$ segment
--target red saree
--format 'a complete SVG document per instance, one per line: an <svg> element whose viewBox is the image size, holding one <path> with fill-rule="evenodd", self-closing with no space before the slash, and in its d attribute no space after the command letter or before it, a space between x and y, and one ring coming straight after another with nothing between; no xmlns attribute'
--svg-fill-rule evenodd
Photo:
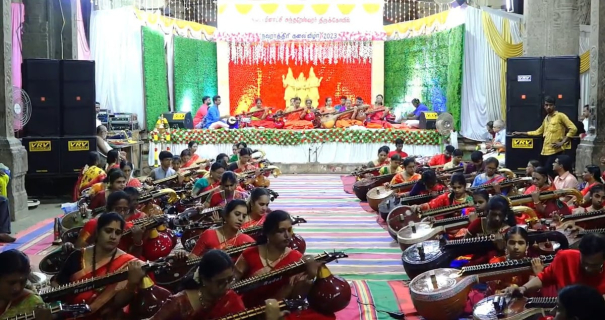
<svg viewBox="0 0 605 320"><path fill-rule="evenodd" d="M88 245L92 245L94 241L94 236L96 232L97 224L97 218L89 220L85 223L79 234L79 238L83 241ZM130 246L131 239L130 237L126 237L121 239L120 243L119 248L125 251L127 251ZM125 231L133 227L132 221L139 218L132 218L138 214L136 214L126 219L127 223L125 225ZM145 217L145 214L141 212L142 216L140 217Z"/></svg>
<svg viewBox="0 0 605 320"><path fill-rule="evenodd" d="M555 214L560 216L569 215L572 213L571 209L564 203L558 199L551 199L549 200L542 201L544 208L544 212L538 212L535 207L533 201L524 205L535 210L537 217L540 219L544 218L547 219L551 218ZM556 190L555 186L551 184L543 187L539 190L542 192L552 191ZM536 185L532 185L524 191L524 195L529 195L536 190ZM530 217L525 214L523 214L521 218L529 219ZM521 224L526 224L524 222ZM525 219L521 220L525 221Z"/></svg>
<svg viewBox="0 0 605 320"><path fill-rule="evenodd" d="M89 205L88 206L89 209L92 210L102 207L106 206L106 200L108 195L106 191L107 190L102 190L100 191L94 195L93 195Z"/></svg>
<svg viewBox="0 0 605 320"><path fill-rule="evenodd" d="M194 310L194 308L191 304L191 300L186 291L182 291L169 297L156 314L148 320L181 320L214 319L224 317L231 314L245 311L244 305L240 297L234 292L234 291L230 290L210 308Z"/></svg>
<svg viewBox="0 0 605 320"><path fill-rule="evenodd" d="M183 165L184 168L187 168L195 165L200 159L200 157L196 154L192 154L190 160Z"/></svg>
<svg viewBox="0 0 605 320"><path fill-rule="evenodd" d="M236 268L240 265L244 265L246 269L243 275L243 279L264 274L276 270L283 268L302 259L303 255L299 252L288 248L283 257L279 260L273 263L274 266L266 265L266 260L262 259L260 255L259 246L246 249L238 259L245 261L241 264L239 260L236 264ZM272 283L248 292L243 295L243 300L245 305L249 308L265 304L265 300L274 298L276 293L280 292L282 288L291 284L297 281L298 276L284 277ZM336 319L334 315L330 316L326 316L318 313L308 308L300 313L296 312L286 316L286 319L311 320Z"/></svg>
<svg viewBox="0 0 605 320"><path fill-rule="evenodd" d="M266 120L263 116L265 114L265 110L252 107L249 111L251 118L250 126L258 128L258 127L269 128L275 128L275 122L270 120ZM267 114L270 114L270 111L268 111Z"/></svg>
<svg viewBox="0 0 605 320"><path fill-rule="evenodd" d="M253 220L249 215L249 220L245 222L244 223L241 227L241 229L246 229L252 227L258 226L263 224L265 220L266 216L266 214L264 214L257 220Z"/></svg>
<svg viewBox="0 0 605 320"><path fill-rule="evenodd" d="M229 202L232 200L237 199L245 200L246 198L246 194L240 191L236 190L235 190L232 197L224 197L222 192L218 191L213 194L210 199L210 206L208 207L224 206Z"/></svg>
<svg viewBox="0 0 605 320"><path fill-rule="evenodd" d="M72 304L85 303L90 306L91 312L84 318L89 320L98 319L103 319L111 314L115 314L117 310L112 310L106 307L110 304L116 293L125 288L127 280L95 290L82 292L74 296L68 298L67 302ZM97 277L105 275L109 273L113 273L126 268L128 262L136 260L134 256L118 251L113 261L109 264L111 257L108 257L96 263L97 267L95 273ZM70 282L74 282L92 278L92 266L86 263L84 257L89 250L82 255L82 262L83 269L73 274L70 278ZM123 311L120 308L119 312Z"/></svg>
<svg viewBox="0 0 605 320"><path fill-rule="evenodd" d="M314 127L312 122L307 120L303 120L302 117L303 117L302 113L303 109L302 108L298 110L300 111L293 112L287 115L286 116L286 120L285 124L284 129L313 129Z"/></svg>
<svg viewBox="0 0 605 320"><path fill-rule="evenodd" d="M201 256L207 251L211 249L218 249L223 250L231 247L243 245L243 244L255 242L253 238L246 234L239 233L233 238L225 240L223 236L218 234L216 229L208 229L202 233L195 246L191 253L197 256Z"/></svg>

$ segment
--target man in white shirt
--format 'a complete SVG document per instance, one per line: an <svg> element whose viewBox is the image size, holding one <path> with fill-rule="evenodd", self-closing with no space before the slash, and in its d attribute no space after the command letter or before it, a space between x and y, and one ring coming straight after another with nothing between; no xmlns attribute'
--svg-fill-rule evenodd
<svg viewBox="0 0 605 320"><path fill-rule="evenodd" d="M98 117L101 109L100 103L98 102L95 103L96 113L96 127L98 127L103 124L102 123L99 119Z"/></svg>
<svg viewBox="0 0 605 320"><path fill-rule="evenodd" d="M489 149L494 149L503 150L505 149L506 141L506 131L504 121L500 120L497 120L493 122L493 130L495 133L494 139L491 143L487 143L486 146Z"/></svg>

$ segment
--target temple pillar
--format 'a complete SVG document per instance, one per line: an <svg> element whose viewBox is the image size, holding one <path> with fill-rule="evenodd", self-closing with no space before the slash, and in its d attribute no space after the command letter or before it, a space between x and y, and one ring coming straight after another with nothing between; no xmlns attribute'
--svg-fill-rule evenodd
<svg viewBox="0 0 605 320"><path fill-rule="evenodd" d="M40 58L45 59L77 59L78 44L77 39L77 35L76 10L77 6L75 1L26 0L22 0L25 8L25 21L23 29L22 42L22 53L24 59Z"/></svg>
<svg viewBox="0 0 605 320"><path fill-rule="evenodd" d="M524 46L524 56L536 57L547 56L561 56L578 55L580 31L579 27L578 0L524 0L524 7L525 34L523 38Z"/></svg>
<svg viewBox="0 0 605 320"><path fill-rule="evenodd" d="M13 221L15 217L23 215L28 209L27 202L27 196L24 185L24 177L27 170L27 154L25 149L19 140L15 138L13 128L13 113L12 66L12 34L11 11L11 0L0 0L0 10L2 14L2 33L0 33L0 42L2 45L0 71L0 77L4 79L3 84L0 88L0 161L11 170L11 179L8 186L9 209Z"/></svg>
<svg viewBox="0 0 605 320"><path fill-rule="evenodd" d="M605 126L598 124L601 119L605 120L605 45L601 46L600 43L605 41L605 3L598 0L592 0L591 5L590 23L591 21L590 44L590 103L592 116L589 120L589 130L588 134L581 142L576 152L576 173L582 172L585 166L591 164L599 165L601 157L605 156Z"/></svg>

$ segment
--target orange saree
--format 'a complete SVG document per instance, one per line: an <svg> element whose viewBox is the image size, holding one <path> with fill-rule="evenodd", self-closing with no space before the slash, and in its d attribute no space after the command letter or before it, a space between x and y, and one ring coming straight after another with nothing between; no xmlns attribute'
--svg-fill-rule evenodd
<svg viewBox="0 0 605 320"><path fill-rule="evenodd" d="M221 250L230 248L235 246L239 246L247 243L256 242L253 238L246 234L239 233L234 237L230 239L225 239L223 235L218 233L216 229L208 229L202 233L195 246L191 253L197 256L201 256L207 251L213 249L219 249Z"/></svg>

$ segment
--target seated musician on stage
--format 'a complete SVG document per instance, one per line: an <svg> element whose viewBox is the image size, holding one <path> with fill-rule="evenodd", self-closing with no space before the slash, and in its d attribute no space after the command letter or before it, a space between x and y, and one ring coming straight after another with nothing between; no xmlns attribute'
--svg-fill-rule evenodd
<svg viewBox="0 0 605 320"><path fill-rule="evenodd" d="M422 176L418 173L416 173L416 163L414 158L408 157L404 159L402 163L404 170L399 172L394 176L389 184L391 186L402 183L420 180Z"/></svg>
<svg viewBox="0 0 605 320"><path fill-rule="evenodd" d="M251 191L250 198L248 201L248 214L247 218L241 227L241 229L245 229L256 226L262 225L265 220L267 212L270 212L269 206L270 202L270 194L268 190L264 188L256 188Z"/></svg>
<svg viewBox="0 0 605 320"><path fill-rule="evenodd" d="M404 145L404 143L403 139L399 138L398 137L395 141L395 145L396 149L392 151L390 151L388 155L389 159L392 155L396 154L400 155L401 158L404 159L408 157L408 154L402 150Z"/></svg>
<svg viewBox="0 0 605 320"><path fill-rule="evenodd" d="M219 110L219 106L221 103L221 97L217 95L213 97L213 104L208 108L208 112L201 122L202 129L229 129L229 125L221 120L220 112Z"/></svg>
<svg viewBox="0 0 605 320"><path fill-rule="evenodd" d="M413 212L420 212L438 208L466 203L473 204L473 198L466 190L466 180L463 173L454 173L451 178L450 183L452 191L444 193L431 200L430 202L418 205L411 206ZM469 209L462 210L462 215L466 215L469 211L473 211L470 207ZM444 217L435 217L439 219Z"/></svg>
<svg viewBox="0 0 605 320"><path fill-rule="evenodd" d="M342 112L347 110L350 105L347 108L346 103L348 99L346 96L341 96L340 99L340 104L339 104L333 107L335 108L337 112Z"/></svg>
<svg viewBox="0 0 605 320"><path fill-rule="evenodd" d="M247 194L241 191L237 190L238 183L238 179L236 173L229 171L223 173L221 178L220 189L214 192L203 205L205 208L209 208L219 206L224 206L230 201L236 199L246 199Z"/></svg>
<svg viewBox="0 0 605 320"><path fill-rule="evenodd" d="M445 190L446 190L446 186L441 183L437 178L436 173L432 170L425 170L422 174L420 180L415 184L411 190L406 196L415 196L429 194L437 194Z"/></svg>
<svg viewBox="0 0 605 320"><path fill-rule="evenodd" d="M478 151L473 151L471 154L471 162L466 164L466 168L464 172L466 174L476 173L479 174L485 172L485 163L483 160L483 156L484 156L482 152L477 150Z"/></svg>
<svg viewBox="0 0 605 320"><path fill-rule="evenodd" d="M375 176L379 175L379 168L390 164L390 160L388 157L389 151L390 153L390 148L387 146L383 146L378 149L378 158L367 163L366 166L369 168L376 168L376 171L374 173Z"/></svg>
<svg viewBox="0 0 605 320"><path fill-rule="evenodd" d="M248 213L248 208L245 200L233 200L227 204L225 208L221 210L221 214L223 225L217 228L209 229L203 232L197 241L190 255L195 257L202 256L205 252L211 249L227 249L231 247L242 245L246 243L256 242L253 238L248 235L239 232L245 220Z"/></svg>
<svg viewBox="0 0 605 320"><path fill-rule="evenodd" d="M197 111L193 119L193 124L194 128L198 129L200 128L204 118L206 115L211 104L211 97L209 96L204 96L202 99L203 103Z"/></svg>
<svg viewBox="0 0 605 320"><path fill-rule="evenodd" d="M98 220L94 245L74 251L69 256L59 272L53 279L53 286L63 286L71 283L102 276L119 271L128 269L128 280L108 285L101 289L85 291L69 297L63 302L72 303L87 303L91 308L91 314L100 319L122 318L122 308L128 305L136 293L138 286L146 275L142 268L143 262L124 252L118 248L126 223L120 214L113 212L102 214Z"/></svg>
<svg viewBox="0 0 605 320"><path fill-rule="evenodd" d="M235 264L236 279L240 280L260 275L283 268L290 264L304 260L307 267L306 272L289 277L284 277L279 280L248 292L243 295L244 304L248 307L263 305L266 299L273 299L280 300L298 297L306 297L317 275L320 264L311 257L304 256L299 252L289 248L292 237L292 228L291 217L286 211L276 210L268 214L263 225L263 234L259 240L257 246L245 249ZM287 319L311 319L315 320L326 319L335 319L334 315L324 316L309 309L285 318Z"/></svg>
<svg viewBox="0 0 605 320"><path fill-rule="evenodd" d="M605 239L602 235L594 234L584 235L579 245L579 250L568 249L557 252L554 259L537 277L530 280L522 286L518 287L511 286L504 291L508 294L524 295L533 293L548 285L554 285L558 291L567 286L574 284L585 284L598 290L601 295L605 295L605 275L603 272L603 265L605 262Z"/></svg>
<svg viewBox="0 0 605 320"><path fill-rule="evenodd" d="M379 175L392 174L398 173L404 171L401 167L401 158L398 154L394 154L394 155L390 157L390 164L385 166L381 167L379 171Z"/></svg>
<svg viewBox="0 0 605 320"><path fill-rule="evenodd" d="M262 105L262 98L256 98L254 106L250 108L247 114L250 115L250 125L256 127L271 128L275 128L275 122L271 120L266 120L267 116L268 116L272 113L270 107L266 107Z"/></svg>
<svg viewBox="0 0 605 320"><path fill-rule="evenodd" d="M498 158L490 157L485 160L485 172L480 174L476 176L472 184L472 187L476 187L484 185L493 184L497 184L507 179L502 175L497 172L499 164ZM508 192L508 190L501 190L501 194L506 195ZM496 192L499 191L495 189Z"/></svg>
<svg viewBox="0 0 605 320"><path fill-rule="evenodd" d="M602 318L605 313L605 301L600 293L595 289L585 285L576 284L568 286L560 290L558 294L556 313L554 320L590 320Z"/></svg>
<svg viewBox="0 0 605 320"><path fill-rule="evenodd" d="M506 147L506 132L505 125L504 121L500 120L497 120L493 122L493 130L495 133L494 139L490 142L486 143L487 150L488 149L494 149L504 151Z"/></svg>
<svg viewBox="0 0 605 320"><path fill-rule="evenodd" d="M83 168L79 176L74 189L73 201L77 201L81 195L84 190L90 188L94 185L101 182L105 179L107 175L103 169L99 167L100 159L99 153L95 151L91 151L88 155L87 165Z"/></svg>
<svg viewBox="0 0 605 320"><path fill-rule="evenodd" d="M189 143L188 141L188 149L185 149L189 151L190 157L189 159L184 159L184 167L189 167L193 166L201 160L199 156L199 155L196 154L198 146L198 143L194 141L190 141ZM181 158L184 158L182 152L181 154Z"/></svg>
<svg viewBox="0 0 605 320"><path fill-rule="evenodd" d="M310 129L314 127L311 121L305 120L304 119L307 113L311 107L306 105L303 107L301 107L301 98L295 96L294 101L294 106L285 110L287 112L292 112L286 115L286 120L284 128L291 129Z"/></svg>
<svg viewBox="0 0 605 320"><path fill-rule="evenodd" d="M221 161L215 162L211 165L210 172L202 178L196 180L190 195L194 197L203 192L205 192L219 186L222 176L225 171L224 163Z"/></svg>
<svg viewBox="0 0 605 320"><path fill-rule="evenodd" d="M545 192L552 191L556 189L549 181L548 172L545 167L536 167L532 175L532 186L528 187L524 192L525 195L531 195L533 202L525 205L534 209L539 219L546 218L552 218L554 214L559 215L567 215L571 213L567 205L562 202L558 199L554 199L542 201L540 199L540 193Z"/></svg>
<svg viewBox="0 0 605 320"><path fill-rule="evenodd" d="M52 319L49 313L43 311L42 314L38 315L39 310L35 308L44 303L41 297L29 290L25 288L27 280L31 272L30 262L27 256L22 252L15 249L10 249L0 253L0 283L0 319L21 319L21 317L17 318L18 315L35 311L35 317L29 319L41 320Z"/></svg>
<svg viewBox="0 0 605 320"><path fill-rule="evenodd" d="M367 115L365 126L368 128L382 129L383 128L392 128L396 126L385 120L389 115L389 109L381 105L376 105L372 106L364 105L363 99L360 97L356 97L356 107L361 110L367 108L365 111Z"/></svg>
<svg viewBox="0 0 605 320"><path fill-rule="evenodd" d="M129 222L138 219L142 218L146 215L143 213L138 213L135 208L133 211L132 196L122 191L118 191L111 194L107 199L106 212L113 212L119 214L125 221ZM75 248L83 248L93 243L98 224L98 218L92 218L86 222L80 232L75 244L74 243ZM144 230L135 225L132 231L132 237L135 243L140 243L142 246L142 238ZM126 229L132 228L132 224L127 224ZM69 245L67 247L69 250Z"/></svg>
<svg viewBox="0 0 605 320"><path fill-rule="evenodd" d="M86 214L87 209L93 210L105 206L107 198L114 192L119 191L123 191L126 185L126 177L123 172L119 169L112 169L103 182L107 184L107 188L96 193L92 197L89 204L83 204L78 208L82 214Z"/></svg>
<svg viewBox="0 0 605 320"><path fill-rule="evenodd" d="M326 97L325 100L325 104L324 106L320 108L321 113L324 114L329 114L338 112L338 110L332 104L332 98L330 97Z"/></svg>
<svg viewBox="0 0 605 320"><path fill-rule="evenodd" d="M598 184L602 184L603 182L601 179L601 171L599 166L593 165L587 165L583 173L583 179L585 183L584 187L581 191L582 195L586 196L588 194L592 187Z"/></svg>
<svg viewBox="0 0 605 320"><path fill-rule="evenodd" d="M515 215L510 206L507 198L497 195L489 199L486 210L488 215L479 219L475 219L468 225L466 237L484 236L494 234L503 234L511 227L516 225Z"/></svg>
<svg viewBox="0 0 605 320"><path fill-rule="evenodd" d="M462 161L462 159L464 155L463 151L459 149L455 149L452 153L451 161L450 161L443 166L443 170L453 169L460 166L464 166L464 164Z"/></svg>
<svg viewBox="0 0 605 320"><path fill-rule="evenodd" d="M127 179L126 186L129 187L133 187L137 188L142 187L141 181L133 176L133 171L134 167L132 163L127 161L122 161L120 164L120 170L122 170Z"/></svg>
<svg viewBox="0 0 605 320"><path fill-rule="evenodd" d="M241 298L233 291L228 288L234 278L234 268L232 259L225 252L218 250L210 250L203 255L195 272L183 280L183 290L170 296L160 309L150 320L183 320L216 319L240 312L244 312L245 308Z"/></svg>
<svg viewBox="0 0 605 320"><path fill-rule="evenodd" d="M432 167L433 166L442 166L451 161L452 155L455 149L453 146L449 145L445 147L445 152L434 156L429 160L428 165Z"/></svg>

